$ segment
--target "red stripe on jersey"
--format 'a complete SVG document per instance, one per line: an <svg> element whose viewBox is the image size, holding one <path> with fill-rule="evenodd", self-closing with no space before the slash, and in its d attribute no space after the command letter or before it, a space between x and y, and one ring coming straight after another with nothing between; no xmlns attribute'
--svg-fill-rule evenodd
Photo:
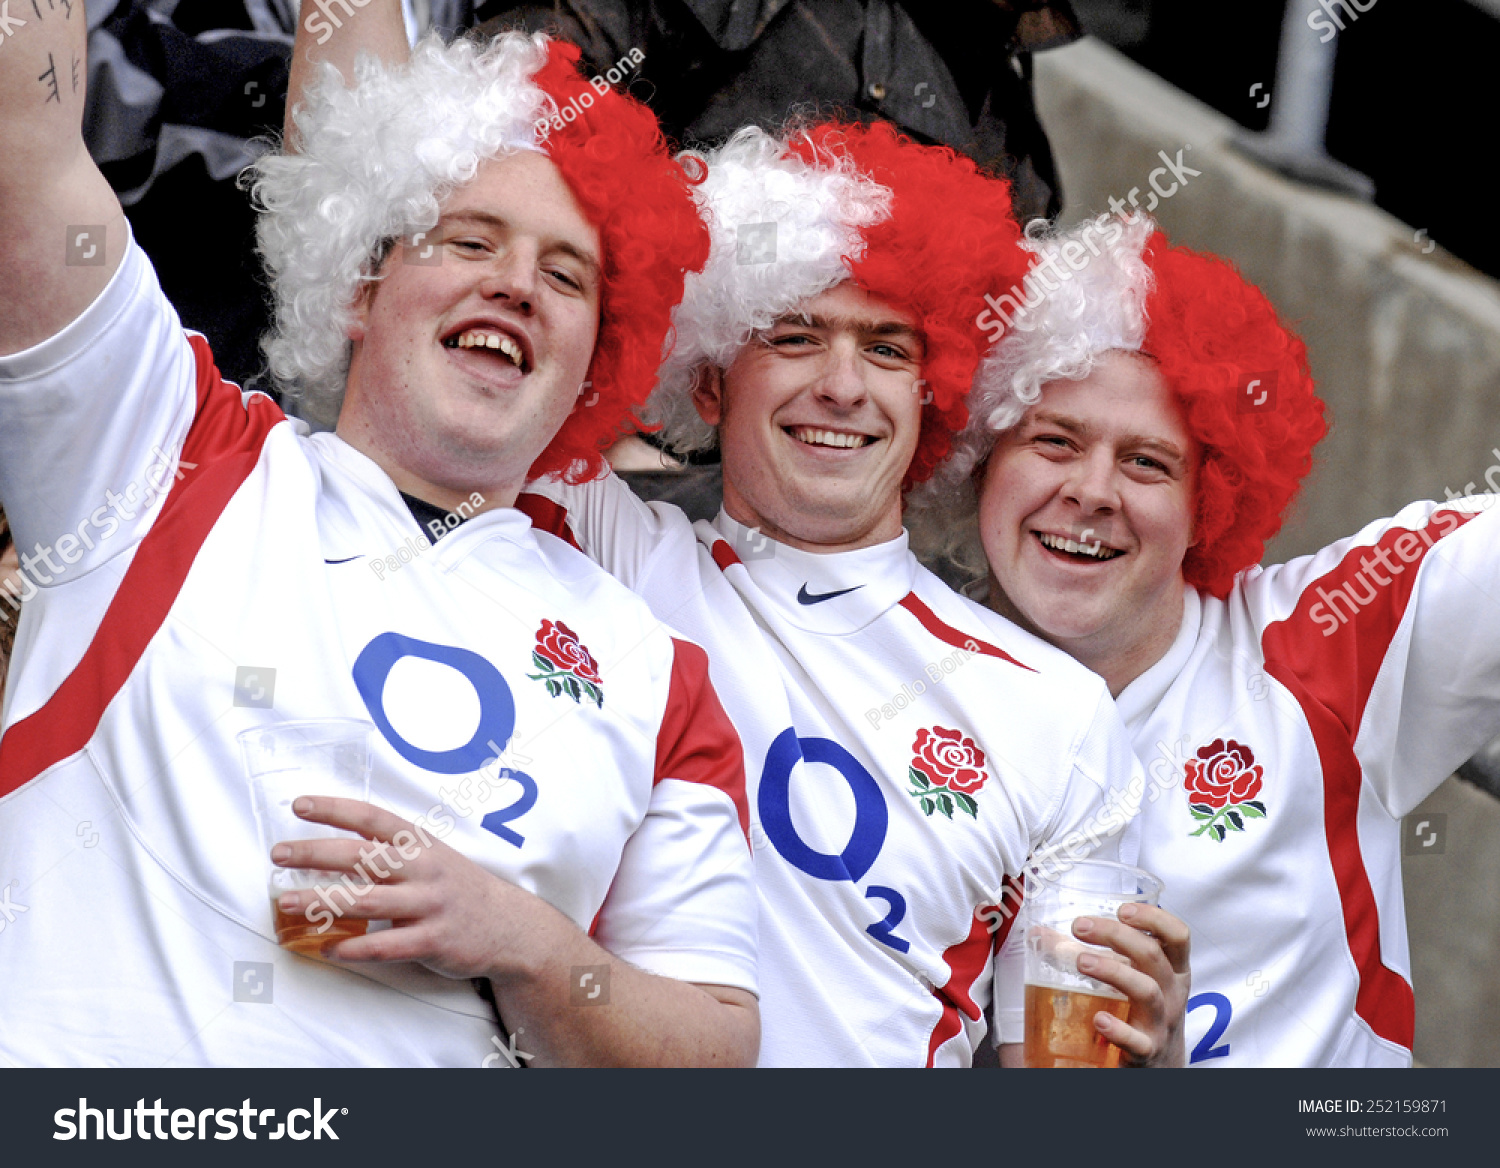
<svg viewBox="0 0 1500 1168"><path fill-rule="evenodd" d="M534 493L524 492L517 497L514 505L517 510L528 516L534 528L561 539L577 550L582 551L568 522L568 510L550 498Z"/></svg>
<svg viewBox="0 0 1500 1168"><path fill-rule="evenodd" d="M996 931L993 942L993 950L998 953L1004 946L1017 918L1024 899L1024 879L1006 876L1002 888L1001 903L978 910L981 917L988 916L993 920L993 915L997 914L1004 917L1004 921ZM1004 903L1006 891L1014 894L1012 906L1007 913Z"/></svg>
<svg viewBox="0 0 1500 1168"><path fill-rule="evenodd" d="M727 541L718 538L711 547L711 556L714 561L721 571L726 571L730 566L740 564L742 562Z"/></svg>
<svg viewBox="0 0 1500 1168"><path fill-rule="evenodd" d="M990 937L989 922L992 916L985 910L976 910L968 937L945 950L943 957L951 972L946 984L932 990L941 1007L941 1014L930 1036L925 1066L932 1069L938 1048L962 1032L960 1012L974 1022L981 1020L982 1012L972 997L973 986L989 963L992 955L1008 934L1011 921L1007 921L994 938Z"/></svg>
<svg viewBox="0 0 1500 1168"><path fill-rule="evenodd" d="M1374 545L1353 548L1337 566L1305 588L1292 615L1266 628L1262 641L1267 672L1287 687L1299 702L1315 740L1323 770L1326 839L1340 897L1348 944L1359 973L1356 1012L1381 1038L1411 1049L1414 1030L1414 1001L1410 984L1381 961L1378 909L1359 847L1357 819L1363 776L1353 749L1369 695L1407 606L1421 562L1435 540L1458 529L1474 516L1439 510L1425 529L1392 528ZM1396 542L1409 534L1425 544L1413 562L1391 557L1402 571L1390 570L1389 584L1377 587L1380 561L1374 558L1375 549L1392 550ZM1314 617L1314 610L1336 604L1342 598L1350 612L1335 606L1330 616ZM1361 575L1365 586L1351 590Z"/></svg>
<svg viewBox="0 0 1500 1168"><path fill-rule="evenodd" d="M197 365L196 413L179 460L178 475L155 522L141 543L92 640L76 667L43 706L8 730L0 744L0 797L8 795L53 765L81 750L93 736L107 706L115 697L162 626L203 543L229 501L257 463L265 437L285 417L271 399L257 394L244 406L239 390L221 378L204 337L188 334Z"/></svg>
<svg viewBox="0 0 1500 1168"><path fill-rule="evenodd" d="M673 637L674 657L668 700L659 730L654 781L673 779L703 783L725 792L733 800L743 834L749 839L749 817L742 746L738 734L724 710L709 679L707 655L699 646Z"/></svg>
<svg viewBox="0 0 1500 1168"><path fill-rule="evenodd" d="M1036 672L1032 667L1027 666L999 648L968 635L940 620L933 611L912 592L899 603L914 615L928 632L950 645L1004 660L1029 671Z"/></svg>

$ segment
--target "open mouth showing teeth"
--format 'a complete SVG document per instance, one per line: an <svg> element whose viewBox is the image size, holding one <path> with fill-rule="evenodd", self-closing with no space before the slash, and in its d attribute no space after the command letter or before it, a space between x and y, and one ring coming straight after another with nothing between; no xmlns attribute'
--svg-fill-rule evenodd
<svg viewBox="0 0 1500 1168"><path fill-rule="evenodd" d="M1122 555L1122 551L1105 547L1097 540L1081 542L1055 535L1038 533L1037 539L1047 548L1083 560L1098 562L1107 561Z"/></svg>
<svg viewBox="0 0 1500 1168"><path fill-rule="evenodd" d="M449 338L443 342L445 347L452 349L483 349L497 352L509 359L515 367L524 369L524 354L519 344L509 336L489 330L472 329Z"/></svg>
<svg viewBox="0 0 1500 1168"><path fill-rule="evenodd" d="M865 435L804 427L787 428L787 433L799 442L809 445L843 449L857 449L874 442L875 438Z"/></svg>

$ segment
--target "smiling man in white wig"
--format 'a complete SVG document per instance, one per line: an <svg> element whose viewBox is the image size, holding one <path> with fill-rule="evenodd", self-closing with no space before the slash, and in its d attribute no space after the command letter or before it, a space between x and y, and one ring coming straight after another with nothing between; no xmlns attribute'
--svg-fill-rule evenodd
<svg viewBox="0 0 1500 1168"><path fill-rule="evenodd" d="M82 6L25 23L0 56L0 496L38 588L24 607L0 747L0 874L20 888L25 915L0 938L0 1059L12 1064L494 1065L504 1050L544 1063L744 1064L756 1056L755 910L740 745L709 684L704 651L669 635L638 599L510 506L527 476L549 470L575 481L603 468L600 452L648 392L686 269L701 265L708 245L685 180L644 107L594 88L575 70L576 49L516 35L489 45L423 43L405 68L364 64L351 88L328 66L295 124L300 154L267 156L255 169L263 249L278 302L270 365L282 387L337 417L337 431L310 435L266 397L223 382L202 337L185 333L79 135L83 98L66 71L84 52ZM236 733L328 717L370 723L372 804L316 797L298 812L367 837L258 845ZM392 922L306 958L276 947L265 881L275 863L356 875L353 903L288 892L276 907L319 926L333 904L353 918ZM607 1006L573 1009L579 967L610 989ZM463 502L476 512L441 535L421 522ZM273 1005L236 1006L229 988L254 981ZM486 978L510 1036L469 979ZM555 129L548 118L569 102L585 111Z"/></svg>

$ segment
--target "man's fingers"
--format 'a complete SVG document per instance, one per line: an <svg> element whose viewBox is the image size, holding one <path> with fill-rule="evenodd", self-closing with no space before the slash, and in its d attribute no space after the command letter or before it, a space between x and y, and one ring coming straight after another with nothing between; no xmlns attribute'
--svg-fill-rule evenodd
<svg viewBox="0 0 1500 1168"><path fill-rule="evenodd" d="M1120 1048L1122 1052L1122 1061L1128 1061L1133 1064L1147 1062L1157 1054L1157 1048L1150 1035L1107 1013L1101 1012L1095 1015L1096 1028L1101 1035Z"/></svg>
<svg viewBox="0 0 1500 1168"><path fill-rule="evenodd" d="M1142 1020L1143 1015L1160 1016L1164 1013L1165 999L1161 986L1153 977L1118 960L1084 953L1077 958L1079 971L1118 990L1130 999L1135 1018Z"/></svg>
<svg viewBox="0 0 1500 1168"><path fill-rule="evenodd" d="M1156 906L1141 904L1127 904L1118 911L1121 921L1133 927L1150 933L1155 937L1177 973L1188 973L1190 950L1190 929L1186 922L1166 910Z"/></svg>
<svg viewBox="0 0 1500 1168"><path fill-rule="evenodd" d="M427 907L424 897L410 887L396 887L352 881L283 893L276 900L283 912L294 915L303 914L316 923L321 922L327 914L336 919L344 916L360 919L408 919Z"/></svg>
<svg viewBox="0 0 1500 1168"><path fill-rule="evenodd" d="M348 839L283 840L273 847L270 858L280 867L352 873L364 881L399 881L405 879L405 863L391 846L380 841Z"/></svg>
<svg viewBox="0 0 1500 1168"><path fill-rule="evenodd" d="M1167 977L1174 971L1164 950L1154 937L1128 924L1102 917L1092 917L1075 920L1074 933L1088 944L1106 946L1125 957L1137 968L1154 976Z"/></svg>
<svg viewBox="0 0 1500 1168"><path fill-rule="evenodd" d="M431 955L431 941L417 928L392 928L344 940L326 947L322 956L341 962L402 962L419 961Z"/></svg>
<svg viewBox="0 0 1500 1168"><path fill-rule="evenodd" d="M330 796L308 796L298 797L293 804L293 810L302 819L355 832L367 838L390 842L398 831L410 830L412 826L409 822L392 813L367 802Z"/></svg>
<svg viewBox="0 0 1500 1168"><path fill-rule="evenodd" d="M313 840L290 840L278 842L271 850L271 859L278 867L293 868L314 868L327 871L352 872L361 862L361 852L370 846L367 841L338 839L317 839Z"/></svg>

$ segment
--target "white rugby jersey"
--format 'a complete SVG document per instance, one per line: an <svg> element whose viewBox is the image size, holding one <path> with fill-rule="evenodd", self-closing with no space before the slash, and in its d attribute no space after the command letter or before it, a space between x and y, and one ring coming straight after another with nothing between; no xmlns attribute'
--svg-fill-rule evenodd
<svg viewBox="0 0 1500 1168"><path fill-rule="evenodd" d="M755 989L755 904L739 743L708 682L704 651L670 636L635 595L509 508L479 514L431 546L379 467L330 433L307 437L266 398L223 383L201 337L186 335L135 244L97 302L54 338L0 362L0 492L21 546L49 551L57 573L34 550L44 581L24 607L0 748L0 880L14 914L0 934L0 1063L117 1065L506 1065L492 1013L471 987L410 964L339 966L297 956L275 945L267 877L234 735L248 728L311 718L354 717L374 724L371 798L409 819L421 817L482 866L547 900L619 957L662 976Z"/></svg>
<svg viewBox="0 0 1500 1168"><path fill-rule="evenodd" d="M1443 504L1417 503L1310 557L1241 574L1226 601L1188 589L1183 625L1167 654L1121 693L1117 702L1150 774L1145 804L1131 831L1140 830L1139 863L1166 880L1162 903L1192 928L1192 990L1185 1033L1191 1066L1409 1066L1415 1016L1401 881L1401 819L1500 730L1500 510L1484 512L1493 497Z"/></svg>
<svg viewBox="0 0 1500 1168"><path fill-rule="evenodd" d="M701 643L709 652L711 677L744 742L761 910L762 1066L965 1066L986 1030L995 949L1008 930L1014 900L1003 889L1034 849L1066 839L1080 856L1101 843L1111 855L1131 808L1128 788L1139 767L1103 682L1065 655L949 590L909 554L906 536L867 549L815 555L779 544L721 514L693 526L675 506L641 503L618 478L610 477L579 487L535 482L518 503L538 525L570 538L649 602L656 615Z"/></svg>

